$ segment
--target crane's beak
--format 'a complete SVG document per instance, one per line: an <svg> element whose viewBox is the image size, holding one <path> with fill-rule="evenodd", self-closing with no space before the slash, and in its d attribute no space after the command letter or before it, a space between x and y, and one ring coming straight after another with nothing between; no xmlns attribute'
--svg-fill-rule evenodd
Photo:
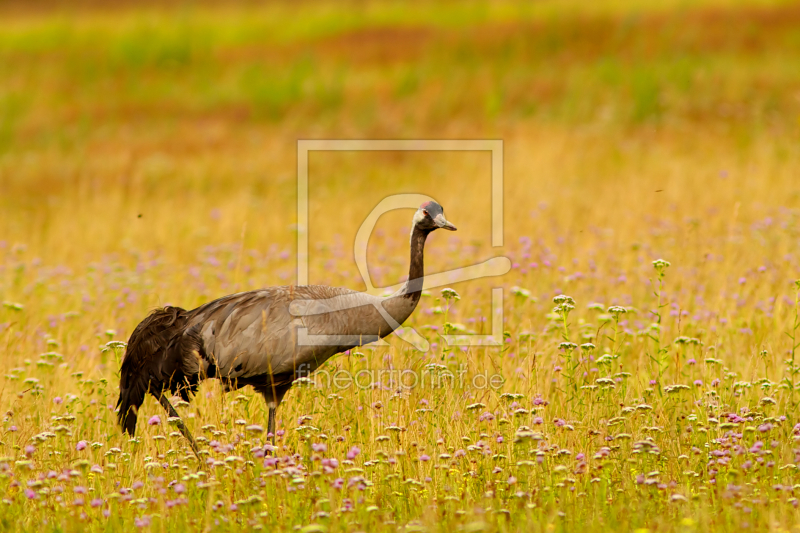
<svg viewBox="0 0 800 533"><path fill-rule="evenodd" d="M452 231L456 231L458 229L454 225L447 221L443 215L439 214L433 219L438 228L445 229Z"/></svg>

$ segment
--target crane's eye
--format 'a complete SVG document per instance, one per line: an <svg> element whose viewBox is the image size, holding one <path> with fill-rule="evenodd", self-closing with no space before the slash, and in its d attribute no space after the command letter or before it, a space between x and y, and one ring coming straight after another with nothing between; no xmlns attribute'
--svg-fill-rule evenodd
<svg viewBox="0 0 800 533"><path fill-rule="evenodd" d="M428 212L426 211L428 210L423 210L423 213L424 215L429 217L430 216Z"/></svg>

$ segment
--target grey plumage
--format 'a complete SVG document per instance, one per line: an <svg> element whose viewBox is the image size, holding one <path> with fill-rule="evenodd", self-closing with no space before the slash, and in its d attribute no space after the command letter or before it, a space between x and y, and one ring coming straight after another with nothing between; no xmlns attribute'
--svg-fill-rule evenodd
<svg viewBox="0 0 800 533"><path fill-rule="evenodd" d="M272 287L225 296L189 311L176 307L168 307L154 311L137 326L130 338L121 369L119 407L119 420L125 431L134 435L138 409L148 392L154 395L172 415L174 411L166 397L166 390L179 395L188 401L200 381L207 378L220 379L227 391L250 385L263 395L270 409L268 431L273 434L275 410L295 380L312 372L333 355L386 336L409 317L419 301L424 273L423 252L426 235L438 228L456 230L444 217L443 208L434 202L427 202L415 213L411 237L411 256L408 281L393 295L383 298L342 288L315 285ZM325 335L324 343L309 340L306 335L316 336ZM181 429L197 451L189 432L181 425Z"/></svg>

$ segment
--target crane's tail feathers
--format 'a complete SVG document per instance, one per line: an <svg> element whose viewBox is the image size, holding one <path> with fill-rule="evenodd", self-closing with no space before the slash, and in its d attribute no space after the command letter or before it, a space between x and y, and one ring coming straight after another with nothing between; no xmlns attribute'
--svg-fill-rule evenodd
<svg viewBox="0 0 800 533"><path fill-rule="evenodd" d="M118 420L124 432L131 436L134 436L138 417L138 409L144 401L144 394L135 394L130 391L121 391L117 406L119 407Z"/></svg>
<svg viewBox="0 0 800 533"><path fill-rule="evenodd" d="M119 422L125 432L132 436L135 432L138 410L149 390L158 396L166 385L171 386L170 379L175 372L177 350L172 349L172 340L181 332L186 320L186 311L181 308L168 306L154 311L149 315L136 327L129 340L120 373L120 395L117 403Z"/></svg>

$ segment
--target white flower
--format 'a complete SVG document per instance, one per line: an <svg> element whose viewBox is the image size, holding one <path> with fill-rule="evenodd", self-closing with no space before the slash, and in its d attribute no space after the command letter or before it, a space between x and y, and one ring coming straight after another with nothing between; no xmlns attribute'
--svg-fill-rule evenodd
<svg viewBox="0 0 800 533"><path fill-rule="evenodd" d="M443 297L447 300L451 299L460 300L460 296L459 295L454 289L450 288L444 288L446 289L442 289L441 293Z"/></svg>

